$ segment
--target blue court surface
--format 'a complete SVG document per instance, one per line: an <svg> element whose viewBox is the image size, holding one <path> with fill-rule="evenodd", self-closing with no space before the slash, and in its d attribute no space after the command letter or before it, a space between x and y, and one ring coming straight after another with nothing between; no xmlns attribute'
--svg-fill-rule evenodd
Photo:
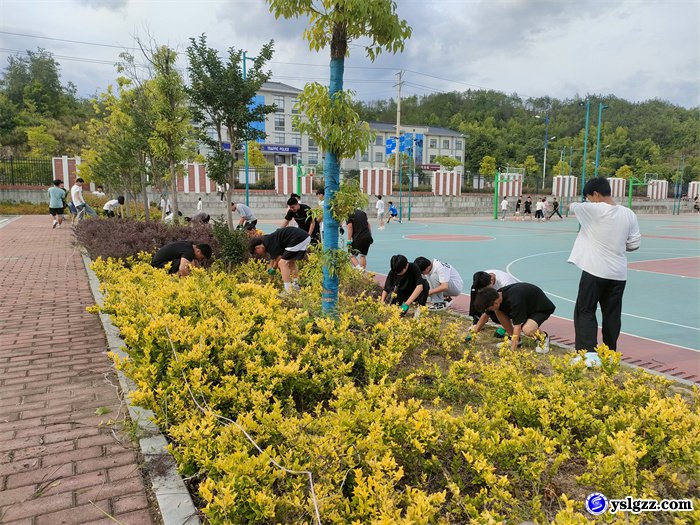
<svg viewBox="0 0 700 525"><path fill-rule="evenodd" d="M439 259L452 265L460 272L465 284L465 294L469 293L473 273L479 270L500 269L507 271L519 280L536 284L545 291L557 307L555 315L571 320L581 271L567 260L578 230L576 218L554 219L543 222L531 220L516 221L511 218L503 221L480 217L443 217L390 223L382 231L378 230L376 219L370 219L375 242L369 251L367 270L382 274L388 273L390 257L395 254L404 254L410 261L419 256ZM623 332L637 336L682 347L700 352L700 215L685 215L679 216L639 216L642 241L640 250L627 254L630 266L623 304ZM273 231L272 221L266 221L265 232Z"/></svg>

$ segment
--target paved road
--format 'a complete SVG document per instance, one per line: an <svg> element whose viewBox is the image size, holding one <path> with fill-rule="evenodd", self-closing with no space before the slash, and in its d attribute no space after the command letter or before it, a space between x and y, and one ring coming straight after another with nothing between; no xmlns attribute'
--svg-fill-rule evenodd
<svg viewBox="0 0 700 525"><path fill-rule="evenodd" d="M106 342L99 319L85 310L93 301L82 259L74 247L71 227L51 230L49 216L26 216L12 220L0 216L0 388L0 523L38 525L94 523L137 525L159 523L151 515L135 449L128 436L119 431L119 426L105 424L109 419L123 420L126 409L120 401L110 359L105 352Z"/></svg>

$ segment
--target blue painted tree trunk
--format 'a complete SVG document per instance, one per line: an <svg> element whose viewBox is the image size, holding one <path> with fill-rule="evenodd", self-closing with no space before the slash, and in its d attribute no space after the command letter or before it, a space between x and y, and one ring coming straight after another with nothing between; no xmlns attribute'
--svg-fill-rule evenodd
<svg viewBox="0 0 700 525"><path fill-rule="evenodd" d="M324 251L333 250L338 250L338 223L332 216L330 209L330 204L339 187L340 173L340 165L338 157L334 152L326 151L324 163L324 178L325 182L324 209L323 219L324 223ZM338 275L331 275L327 262L323 268L323 278L322 309L324 314L332 316L337 312L338 290ZM332 58L330 64L330 80L329 89L330 97L333 98L337 92L343 90L344 58Z"/></svg>

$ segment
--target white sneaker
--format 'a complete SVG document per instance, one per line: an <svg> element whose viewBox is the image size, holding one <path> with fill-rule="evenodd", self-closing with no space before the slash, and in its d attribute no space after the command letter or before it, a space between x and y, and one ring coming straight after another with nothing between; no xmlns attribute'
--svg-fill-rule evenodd
<svg viewBox="0 0 700 525"><path fill-rule="evenodd" d="M291 286L292 290L297 292L300 291L300 284L299 286L298 282L293 282Z"/></svg>
<svg viewBox="0 0 700 525"><path fill-rule="evenodd" d="M380 226L379 229L380 230L384 230L384 226Z"/></svg>
<svg viewBox="0 0 700 525"><path fill-rule="evenodd" d="M538 344L536 348L535 349L536 353L541 354L545 354L549 353L550 349L550 339L549 335L545 332L545 340L543 344Z"/></svg>
<svg viewBox="0 0 700 525"><path fill-rule="evenodd" d="M587 368L597 367L601 366L601 360L596 351L590 351L585 354L583 358L581 356L577 356L571 359L570 362L571 365L577 364L583 360Z"/></svg>
<svg viewBox="0 0 700 525"><path fill-rule="evenodd" d="M447 308L447 306L446 302L442 301L438 301L436 302L432 302L427 305L429 310L442 310Z"/></svg>
<svg viewBox="0 0 700 525"><path fill-rule="evenodd" d="M56 228L58 224L57 221L53 221L53 224L52 229L55 229Z"/></svg>

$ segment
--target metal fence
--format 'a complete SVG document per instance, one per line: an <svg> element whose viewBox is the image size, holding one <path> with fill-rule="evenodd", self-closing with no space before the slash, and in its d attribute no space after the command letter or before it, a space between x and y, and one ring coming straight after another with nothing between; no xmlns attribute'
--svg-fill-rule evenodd
<svg viewBox="0 0 700 525"><path fill-rule="evenodd" d="M53 179L52 158L20 158L12 157L0 157L0 185L25 185L42 186L46 187L51 185Z"/></svg>

